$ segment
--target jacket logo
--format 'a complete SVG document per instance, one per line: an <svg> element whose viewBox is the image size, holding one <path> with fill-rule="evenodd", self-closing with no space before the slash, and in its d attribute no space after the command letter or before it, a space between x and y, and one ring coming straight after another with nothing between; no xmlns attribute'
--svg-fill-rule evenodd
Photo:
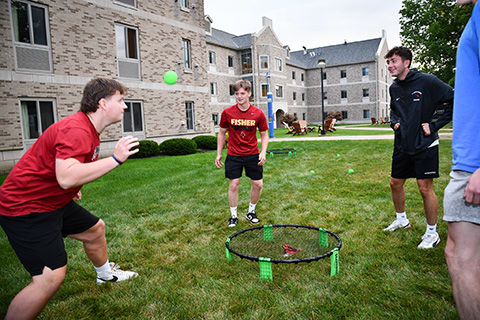
<svg viewBox="0 0 480 320"><path fill-rule="evenodd" d="M419 91L415 91L411 94L413 97L413 101L420 101L422 94L423 93Z"/></svg>

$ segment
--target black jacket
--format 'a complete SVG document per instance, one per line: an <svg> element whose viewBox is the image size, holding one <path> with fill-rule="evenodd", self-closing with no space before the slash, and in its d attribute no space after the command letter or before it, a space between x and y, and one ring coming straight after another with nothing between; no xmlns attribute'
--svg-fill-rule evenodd
<svg viewBox="0 0 480 320"><path fill-rule="evenodd" d="M392 128L399 122L400 126L395 132L395 137L394 146L395 150L408 154L416 154L428 148L438 137L437 131L452 120L453 108L453 99L454 93L453 88L443 82L433 75L419 72L417 69L410 69L406 77L403 81L396 79L389 89L391 99L390 106L391 110L390 115ZM426 137L421 125L423 123L429 123L431 134ZM444 111L437 121L433 122L433 115L437 109L444 109Z"/></svg>

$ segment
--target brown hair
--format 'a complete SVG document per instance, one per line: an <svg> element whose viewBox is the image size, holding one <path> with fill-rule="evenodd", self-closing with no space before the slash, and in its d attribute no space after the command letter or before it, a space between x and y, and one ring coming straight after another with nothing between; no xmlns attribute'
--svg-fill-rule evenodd
<svg viewBox="0 0 480 320"><path fill-rule="evenodd" d="M82 98L81 103L80 111L85 113L92 112L96 112L98 108L98 103L102 98L106 98L113 95L118 91L122 96L126 91L126 87L118 81L112 79L100 78L94 78L87 83L84 89Z"/></svg>
<svg viewBox="0 0 480 320"><path fill-rule="evenodd" d="M390 58L394 55L401 57L402 61L409 60L410 62L409 66L408 64L408 68L410 67L412 59L412 54L411 50L405 47L401 46L396 46L389 50L389 51L385 56L384 58L386 59Z"/></svg>
<svg viewBox="0 0 480 320"><path fill-rule="evenodd" d="M250 92L251 92L251 83L247 80L239 80L233 85L233 89L235 93L237 91L241 88L244 88L245 91Z"/></svg>

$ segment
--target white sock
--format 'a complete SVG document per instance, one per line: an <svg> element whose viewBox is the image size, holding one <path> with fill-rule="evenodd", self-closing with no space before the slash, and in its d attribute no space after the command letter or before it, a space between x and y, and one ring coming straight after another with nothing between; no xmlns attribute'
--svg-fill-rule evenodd
<svg viewBox="0 0 480 320"><path fill-rule="evenodd" d="M99 267L94 267L97 273L97 275L99 275L105 272L110 271L112 270L108 259L107 259L106 263L103 265Z"/></svg>
<svg viewBox="0 0 480 320"><path fill-rule="evenodd" d="M400 223L405 224L406 224L408 220L407 221L406 212L400 213L397 212L396 215L397 215L397 219Z"/></svg>
<svg viewBox="0 0 480 320"><path fill-rule="evenodd" d="M251 212L255 210L256 206L256 204L249 203L251 204L249 204L249 208L248 212Z"/></svg>
<svg viewBox="0 0 480 320"><path fill-rule="evenodd" d="M426 234L430 235L434 235L436 233L436 229L437 225L438 224L432 225L427 224L426 233Z"/></svg>
<svg viewBox="0 0 480 320"><path fill-rule="evenodd" d="M237 218L237 207L230 207L231 214L232 218Z"/></svg>

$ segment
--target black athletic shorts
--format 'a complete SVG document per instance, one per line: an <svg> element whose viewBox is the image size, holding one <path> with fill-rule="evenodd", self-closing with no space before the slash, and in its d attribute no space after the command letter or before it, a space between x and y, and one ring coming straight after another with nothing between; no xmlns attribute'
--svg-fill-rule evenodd
<svg viewBox="0 0 480 320"><path fill-rule="evenodd" d="M52 212L32 213L28 215L16 217L9 217L0 215L0 224L6 233L10 243L24 267L32 276L41 275L45 266L53 270L67 265L67 256L64 243L63 238L69 235L81 233L93 227L100 219L95 216L72 200L68 204L61 208Z"/></svg>
<svg viewBox="0 0 480 320"><path fill-rule="evenodd" d="M229 179L236 179L241 177L243 172L243 167L245 170L246 176L253 180L261 180L263 177L263 166L258 165L259 159L259 153L254 155L246 156L235 156L227 155L225 162L225 177Z"/></svg>
<svg viewBox="0 0 480 320"><path fill-rule="evenodd" d="M438 145L426 149L418 154L410 155L394 150L392 158L392 171L391 175L393 178L402 179L413 178L420 179L439 178L439 156Z"/></svg>

